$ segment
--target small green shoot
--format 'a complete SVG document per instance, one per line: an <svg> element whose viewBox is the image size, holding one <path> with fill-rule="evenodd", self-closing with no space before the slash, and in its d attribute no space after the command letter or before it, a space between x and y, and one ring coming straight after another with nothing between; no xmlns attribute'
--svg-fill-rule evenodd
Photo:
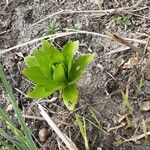
<svg viewBox="0 0 150 150"><path fill-rule="evenodd" d="M52 20L52 23L51 21L47 29L46 27L46 31L45 29L43 36L44 34L45 36L54 34L58 31L60 30L60 23L58 21L54 20Z"/></svg>
<svg viewBox="0 0 150 150"><path fill-rule="evenodd" d="M1 107L0 110L0 120L2 120L12 132L15 136L14 138L12 135L7 134L4 130L0 128L0 134L3 138L8 141L6 143L4 140L0 139L0 144L1 144L8 150L35 150L37 149L35 144L28 129L26 125L23 117L22 117L20 109L18 107L14 96L12 90L7 81L2 68L0 64L0 78L2 81L6 90L7 91L10 98L8 99L11 103L13 107L18 120L21 126L21 130L17 129L15 125L10 119L8 115L6 113Z"/></svg>
<svg viewBox="0 0 150 150"><path fill-rule="evenodd" d="M100 131L105 132L102 127L101 123L97 117L96 114L95 110L90 106L90 108L88 108L91 114L91 116L94 120L95 121L91 121L91 120L86 118L87 121L100 130Z"/></svg>
<svg viewBox="0 0 150 150"><path fill-rule="evenodd" d="M132 15L129 14L127 15L122 14L120 15L121 14L117 14L112 17L112 18L115 22L115 23L121 27L126 28L132 24L132 17L133 19Z"/></svg>
<svg viewBox="0 0 150 150"><path fill-rule="evenodd" d="M59 90L61 92L64 102L66 106L69 110L73 110L75 107L76 102L77 104L78 95L77 84L77 80L79 80L83 74L85 69L89 63L93 60L94 56L94 55L89 53L82 56L76 59L74 59L74 55L75 55L79 47L79 41L69 41L63 48L61 52L59 51L54 47L46 40L42 42L42 47L35 51L33 53L31 56L26 57L25 61L27 65L27 69L26 67L23 72L26 77L32 81L35 85L34 89L26 95L28 96L26 97L33 98L44 98L49 96L54 93L54 92Z"/></svg>
<svg viewBox="0 0 150 150"><path fill-rule="evenodd" d="M142 121L142 127L144 134L146 140L148 138L147 131L147 127L146 122L143 118Z"/></svg>
<svg viewBox="0 0 150 150"><path fill-rule="evenodd" d="M127 124L126 128L132 128L133 126L133 122L127 117L129 116L126 116Z"/></svg>
<svg viewBox="0 0 150 150"><path fill-rule="evenodd" d="M78 125L80 132L84 140L85 148L87 150L89 150L89 146L87 137L86 130L85 118L83 116L82 118L82 122L79 115L77 113L75 116L77 125Z"/></svg>
<svg viewBox="0 0 150 150"><path fill-rule="evenodd" d="M130 114L132 114L132 110L133 112L131 105L129 101L128 95L128 91L125 92L125 93L122 91L121 91L124 105L128 110Z"/></svg>
<svg viewBox="0 0 150 150"><path fill-rule="evenodd" d="M144 75L143 73L140 79L139 84L135 87L137 87L136 92L137 96L138 95L144 85Z"/></svg>

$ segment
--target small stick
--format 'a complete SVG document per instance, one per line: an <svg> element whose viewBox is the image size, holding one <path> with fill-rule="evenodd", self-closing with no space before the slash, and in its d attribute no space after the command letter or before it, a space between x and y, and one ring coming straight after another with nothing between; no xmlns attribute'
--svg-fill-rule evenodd
<svg viewBox="0 0 150 150"><path fill-rule="evenodd" d="M75 127L75 125L62 121L56 118L52 118L54 119L52 120L58 124L62 124L70 127ZM33 119L42 121L46 121L45 120L43 117L34 116L26 115L22 115L23 117L29 119Z"/></svg>
<svg viewBox="0 0 150 150"><path fill-rule="evenodd" d="M120 43L129 47L134 51L139 53L140 54L141 53L140 49L134 46L125 39L115 34L110 31L107 30L106 33L114 40L115 40Z"/></svg>
<svg viewBox="0 0 150 150"><path fill-rule="evenodd" d="M106 53L106 55L110 55L116 53L125 51L131 49L128 47L122 47L118 48L109 52Z"/></svg>
<svg viewBox="0 0 150 150"><path fill-rule="evenodd" d="M106 35L94 32L87 31L81 30L67 29L68 30L72 31L71 30L73 31L71 32L66 32L58 33L51 35L45 36L35 39L32 40L18 45L8 48L9 49L0 50L0 54L2 54L18 48L29 45L30 44L36 43L36 42L49 38L47 39L51 40L62 37L75 34L90 34L96 36L98 36L110 39L112 38ZM136 42L143 44L146 44L147 42L148 41L140 40L136 39L124 38L126 40Z"/></svg>
<svg viewBox="0 0 150 150"><path fill-rule="evenodd" d="M141 139L145 137L145 136L144 132L143 134L135 136L129 139L125 140L127 142L132 141L136 142L136 141ZM149 137L150 134L150 131L146 133Z"/></svg>
<svg viewBox="0 0 150 150"><path fill-rule="evenodd" d="M123 127L127 124L123 122L123 123L120 124L120 125L107 129L107 132L111 132L110 131L118 129Z"/></svg>
<svg viewBox="0 0 150 150"><path fill-rule="evenodd" d="M146 56L148 51L148 47L150 44L150 36L148 36L148 39L144 49L144 56Z"/></svg>
<svg viewBox="0 0 150 150"><path fill-rule="evenodd" d="M125 115L121 116L118 121L120 123L124 120L126 119L127 115L126 113Z"/></svg>
<svg viewBox="0 0 150 150"><path fill-rule="evenodd" d="M133 5L129 7L125 7L114 9L100 10L63 10L53 13L38 21L31 25L30 27L32 27L48 19L58 15L67 14L74 14L89 13L98 13L102 14L102 13L106 14L115 12L119 12L127 10L130 10L135 8L142 3L143 0L138 0L137 3L136 3Z"/></svg>

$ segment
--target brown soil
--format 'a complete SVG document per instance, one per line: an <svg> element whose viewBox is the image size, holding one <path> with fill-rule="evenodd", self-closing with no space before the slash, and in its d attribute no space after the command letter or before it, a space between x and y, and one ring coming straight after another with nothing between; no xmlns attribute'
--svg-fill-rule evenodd
<svg viewBox="0 0 150 150"><path fill-rule="evenodd" d="M91 115L89 110L89 106L92 106L96 113L97 117L100 121L104 131L111 128L119 125L118 120L120 117L128 113L127 109L123 106L123 100L121 94L121 90L124 91L130 77L129 100L133 109L133 115L127 118L133 123L133 127L127 127L127 122L124 127L119 128L106 133L98 129L87 121L87 136L89 140L90 149L95 150L99 147L103 150L149 150L150 146L149 137L145 142L145 139L141 139L136 142L124 142L118 143L122 140L129 139L135 135L139 135L143 133L142 126L142 119L143 117L147 124L147 131L150 131L150 115L149 111L142 111L140 108L144 101L149 101L150 88L150 81L149 72L144 73L144 85L138 94L136 92L137 86L141 78L141 67L135 66L130 69L124 69L118 64L121 59L128 60L133 54L131 49L107 55L108 52L112 51L124 46L110 39L87 34L78 34L56 39L52 41L56 46L63 46L68 39L79 40L81 44L78 55L82 55L84 53L91 52L95 54L95 59L86 70L84 76L78 83L80 93L78 106L76 106L77 110L73 112L69 112L65 107L62 100L58 98L55 102L51 103L47 102L43 102L42 105L47 108L47 110L52 118L56 118L62 121L75 124L74 114L78 113L88 119L91 119ZM126 12L122 12L123 15L128 13L132 15L132 24L126 28L118 26L112 19L113 13L103 15L99 14L83 13L57 15L38 24L31 26L35 23L48 15L61 10L99 10L98 6L90 0L67 0L69 1L61 0L52 1L48 0L37 0L33 1L29 0L21 0L9 1L9 4L5 7L6 1L2 0L0 3L0 51L9 48L18 44L23 43L42 36L49 25L53 22L57 22L59 25L56 32L63 32L67 28L74 28L80 30L85 30L103 34L106 29L110 29L120 36L133 39L140 39L144 41L147 41L150 30L150 13L148 0L143 0L143 2L133 10ZM0 56L0 61L5 69L5 72L10 83L13 89L19 106L25 115L40 116L37 106L33 100L26 99L24 95L17 91L17 89L25 93L32 87L23 75L22 72L25 66L22 56L24 57L31 53L34 47L40 44L38 42L30 45L13 50ZM51 133L49 138L45 143L41 143L44 148L48 150L58 150L58 139L56 134L51 129L45 121L35 120L26 118L26 122L30 130L39 142L38 133L42 128L49 128ZM80 150L84 150L84 143L77 127L71 127L62 124L58 124L59 128L70 137ZM101 5L101 9L108 9L132 6L134 1L124 0L125 1L118 0L105 0ZM0 107L8 109L9 105L7 101L8 96L5 92L2 86L0 86ZM138 47L143 51L146 45L135 42L134 45ZM13 111L9 110L10 115L14 120L17 120L13 116ZM5 128L8 130L2 122L0 122L0 127ZM58 97L57 92L51 96L54 97ZM18 53L23 55L18 57ZM39 150L41 145L37 144L39 148ZM149 50L150 46L146 48ZM50 97L45 100L51 99ZM144 6L145 8L141 10Z"/></svg>

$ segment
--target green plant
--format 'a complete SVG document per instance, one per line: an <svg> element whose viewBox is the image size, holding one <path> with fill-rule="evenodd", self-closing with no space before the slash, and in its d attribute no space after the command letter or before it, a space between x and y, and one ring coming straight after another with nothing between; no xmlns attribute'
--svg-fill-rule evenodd
<svg viewBox="0 0 150 150"><path fill-rule="evenodd" d="M142 121L142 127L144 134L146 140L148 138L147 131L147 125L145 120L143 118Z"/></svg>
<svg viewBox="0 0 150 150"><path fill-rule="evenodd" d="M129 116L126 116L126 119L127 123L126 128L132 128L134 125L132 121L127 117Z"/></svg>
<svg viewBox="0 0 150 150"><path fill-rule="evenodd" d="M21 126L21 130L17 129L15 124L11 121L9 117L6 113L1 107L0 110L0 120L2 120L7 126L15 136L13 137L5 132L1 127L0 130L0 135L1 135L0 140L0 144L2 144L6 149L11 150L35 150L37 149L35 144L28 129L22 116L21 113L20 109L18 107L14 96L12 90L7 81L2 68L0 64L0 78L2 81L6 90L7 91L10 98L8 99L11 103L12 105L18 120ZM4 139L1 138L2 136Z"/></svg>
<svg viewBox="0 0 150 150"><path fill-rule="evenodd" d="M127 15L121 14L117 14L112 17L112 18L115 22L116 24L122 27L128 28L127 27L132 24L132 15L128 14Z"/></svg>
<svg viewBox="0 0 150 150"><path fill-rule="evenodd" d="M78 125L80 132L84 140L85 148L87 150L89 150L89 146L87 137L86 130L85 118L83 116L82 118L82 122L79 115L77 113L75 116L77 125Z"/></svg>
<svg viewBox="0 0 150 150"><path fill-rule="evenodd" d="M129 101L128 95L128 91L126 90L125 94L123 91L121 91L124 105L128 110L130 114L132 114L132 110L133 112L131 105Z"/></svg>
<svg viewBox="0 0 150 150"><path fill-rule="evenodd" d="M87 121L97 128L101 131L106 132L104 131L103 130L101 123L97 117L96 114L95 110L90 106L88 109L89 109L91 116L92 119L94 119L94 122L89 119L86 118Z"/></svg>
<svg viewBox="0 0 150 150"><path fill-rule="evenodd" d="M27 65L27 69L26 67L23 72L35 85L33 91L29 92L26 97L33 98L43 98L47 97L52 94L56 91L59 90L62 95L64 102L66 106L69 110L73 110L77 101L78 95L77 85L77 81L82 75L86 67L92 60L94 56L93 54L86 54L82 56L77 59L74 59L73 55L74 56L79 47L79 41L69 41L63 48L61 52L60 52L47 41L46 40L42 42L42 47L41 47L35 51L34 51L32 55L25 58L25 61Z"/></svg>
<svg viewBox="0 0 150 150"><path fill-rule="evenodd" d="M142 88L144 85L144 75L143 72L139 81L138 85L136 85L136 89L137 87L136 91L136 95L139 95L140 91L141 93Z"/></svg>
<svg viewBox="0 0 150 150"><path fill-rule="evenodd" d="M48 26L48 27L44 32L45 37L46 35L50 35L55 34L58 30L59 32L60 27L60 23L55 20L52 20Z"/></svg>

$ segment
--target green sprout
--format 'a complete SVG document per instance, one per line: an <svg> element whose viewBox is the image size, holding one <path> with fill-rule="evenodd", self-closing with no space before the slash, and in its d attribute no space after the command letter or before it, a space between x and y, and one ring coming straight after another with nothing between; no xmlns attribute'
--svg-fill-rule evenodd
<svg viewBox="0 0 150 150"><path fill-rule="evenodd" d="M145 120L143 118L142 121L142 127L144 134L146 140L148 138L147 131L147 125Z"/></svg>
<svg viewBox="0 0 150 150"><path fill-rule="evenodd" d="M128 14L129 15L120 14L122 15L119 14L117 14L112 17L112 18L115 22L116 24L122 27L126 28L132 24L132 15Z"/></svg>
<svg viewBox="0 0 150 150"><path fill-rule="evenodd" d="M129 101L129 100L128 96L129 98L128 91L125 92L121 91L124 105L128 110L131 115L133 111L132 108L132 107Z"/></svg>
<svg viewBox="0 0 150 150"><path fill-rule="evenodd" d="M91 116L94 121L94 122L89 119L86 119L87 121L97 128L101 131L103 131L102 125L100 120L99 122L99 119L98 119L95 111L93 107L90 106L88 109L89 109ZM105 132L105 131L104 130L104 132Z"/></svg>
<svg viewBox="0 0 150 150"><path fill-rule="evenodd" d="M144 74L142 74L140 79L138 85L136 85L136 89L137 87L136 91L136 95L140 95L139 94L142 90L143 85L144 87Z"/></svg>
<svg viewBox="0 0 150 150"><path fill-rule="evenodd" d="M45 35L50 35L55 34L58 30L59 32L60 27L60 23L55 20L51 21L53 22L49 22L51 23L49 24L47 29L44 31L44 35L47 36Z"/></svg>
<svg viewBox="0 0 150 150"><path fill-rule="evenodd" d="M77 114L75 114L76 122L79 128L81 134L84 140L85 149L88 150L89 150L88 137L87 139L86 126L85 119L86 118L82 117L82 122L81 120L81 116Z"/></svg>
<svg viewBox="0 0 150 150"><path fill-rule="evenodd" d="M26 95L28 96L26 97L33 98L44 98L49 96L55 92L59 90L63 98L63 100L66 106L69 110L73 110L75 107L76 102L77 104L78 95L77 84L77 80L79 80L83 74L85 69L89 63L93 60L94 56L93 54L86 54L76 59L74 57L79 47L79 41L69 41L63 47L61 52L59 51L54 47L46 40L42 42L42 47L41 47L32 53L32 55L25 58L25 61L27 65L27 69L26 67L23 72L25 76L35 84L34 89Z"/></svg>

